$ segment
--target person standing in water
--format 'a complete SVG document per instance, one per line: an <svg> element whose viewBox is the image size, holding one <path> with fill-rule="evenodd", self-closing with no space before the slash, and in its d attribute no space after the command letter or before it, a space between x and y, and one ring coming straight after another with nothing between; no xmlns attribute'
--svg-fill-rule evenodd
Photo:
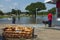
<svg viewBox="0 0 60 40"><path fill-rule="evenodd" d="M15 24L16 20L16 18L14 14L12 14L12 23Z"/></svg>
<svg viewBox="0 0 60 40"><path fill-rule="evenodd" d="M48 14L48 27L51 27L52 25L52 13L50 11Z"/></svg>

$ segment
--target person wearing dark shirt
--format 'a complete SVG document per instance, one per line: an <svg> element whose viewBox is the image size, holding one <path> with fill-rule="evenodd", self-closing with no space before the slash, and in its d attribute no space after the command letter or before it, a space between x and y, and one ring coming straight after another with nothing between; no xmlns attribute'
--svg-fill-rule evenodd
<svg viewBox="0 0 60 40"><path fill-rule="evenodd" d="M12 19L12 23L15 24L16 19L14 14L13 13Z"/></svg>
<svg viewBox="0 0 60 40"><path fill-rule="evenodd" d="M52 13L48 13L48 27L51 27L52 25Z"/></svg>

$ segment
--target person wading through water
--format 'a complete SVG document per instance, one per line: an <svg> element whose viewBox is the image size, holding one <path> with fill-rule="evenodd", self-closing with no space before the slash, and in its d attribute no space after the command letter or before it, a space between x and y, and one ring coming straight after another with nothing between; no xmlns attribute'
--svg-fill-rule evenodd
<svg viewBox="0 0 60 40"><path fill-rule="evenodd" d="M52 25L52 13L50 11L48 14L48 27L51 27Z"/></svg>
<svg viewBox="0 0 60 40"><path fill-rule="evenodd" d="M15 16L16 15L12 14L12 23L15 24L16 20Z"/></svg>

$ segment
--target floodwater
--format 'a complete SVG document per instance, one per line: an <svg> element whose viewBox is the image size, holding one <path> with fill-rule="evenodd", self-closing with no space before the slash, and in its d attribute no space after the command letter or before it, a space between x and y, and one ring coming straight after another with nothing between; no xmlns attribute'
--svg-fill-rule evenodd
<svg viewBox="0 0 60 40"><path fill-rule="evenodd" d="M37 17L37 22L34 17L20 17L20 19L16 18L16 24L33 24L37 23L38 24L42 24L43 19L44 21L48 21L47 16L37 16L36 19ZM12 24L12 18L1 18L0 20L0 24ZM54 17L53 20L55 19ZM54 21L53 22L54 24Z"/></svg>

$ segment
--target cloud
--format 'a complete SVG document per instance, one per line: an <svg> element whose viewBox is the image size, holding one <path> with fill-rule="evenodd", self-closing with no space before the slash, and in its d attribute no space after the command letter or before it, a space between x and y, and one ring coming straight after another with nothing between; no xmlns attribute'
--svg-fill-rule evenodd
<svg viewBox="0 0 60 40"><path fill-rule="evenodd" d="M1 11L5 12L6 11L5 8L0 8Z"/></svg>
<svg viewBox="0 0 60 40"><path fill-rule="evenodd" d="M17 2L13 2L15 3L11 3L13 4L8 7L11 9L17 9L18 5L18 3Z"/></svg>
<svg viewBox="0 0 60 40"><path fill-rule="evenodd" d="M4 5L0 4L0 8L4 7Z"/></svg>
<svg viewBox="0 0 60 40"><path fill-rule="evenodd" d="M18 6L18 3L14 2L16 3L13 3L13 6Z"/></svg>
<svg viewBox="0 0 60 40"><path fill-rule="evenodd" d="M8 11L7 10L7 8L2 4L0 4L0 10L4 12Z"/></svg>
<svg viewBox="0 0 60 40"><path fill-rule="evenodd" d="M15 6L10 6L9 8L11 9L15 9Z"/></svg>
<svg viewBox="0 0 60 40"><path fill-rule="evenodd" d="M4 6L5 5L0 4L0 10L4 11L3 10L5 9Z"/></svg>
<svg viewBox="0 0 60 40"><path fill-rule="evenodd" d="M6 0L4 1L10 2L12 0Z"/></svg>

